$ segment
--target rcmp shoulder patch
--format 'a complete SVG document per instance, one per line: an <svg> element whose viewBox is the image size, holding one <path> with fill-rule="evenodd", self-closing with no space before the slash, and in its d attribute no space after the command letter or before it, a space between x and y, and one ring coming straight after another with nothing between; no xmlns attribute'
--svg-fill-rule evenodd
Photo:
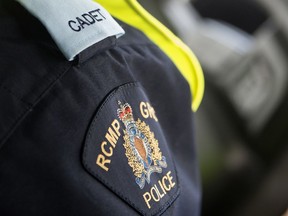
<svg viewBox="0 0 288 216"><path fill-rule="evenodd" d="M118 88L111 93L97 112L90 127L86 138L83 155L83 162L85 167L95 178L106 186L117 195L130 204L130 206L143 215L158 215L163 213L179 195L179 187L177 175L174 164L171 158L168 145L159 123L155 110L149 101L144 91L136 82L132 84L127 84Z"/></svg>

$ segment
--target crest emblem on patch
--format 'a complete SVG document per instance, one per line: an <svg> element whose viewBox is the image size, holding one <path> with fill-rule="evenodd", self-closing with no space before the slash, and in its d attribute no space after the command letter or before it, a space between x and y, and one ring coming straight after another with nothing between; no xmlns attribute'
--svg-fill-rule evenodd
<svg viewBox="0 0 288 216"><path fill-rule="evenodd" d="M150 177L152 173L162 173L162 168L167 168L167 164L165 156L163 156L160 150L158 141L155 137L149 126L144 122L139 119L136 121L134 120L132 108L128 103L123 104L118 100L119 107L117 111L118 116L125 126L124 135L123 137L124 141L123 145L126 150L125 154L128 160L128 164L132 169L133 173L136 177L135 180L141 189L143 189L145 185L145 180L149 185L150 181Z"/></svg>

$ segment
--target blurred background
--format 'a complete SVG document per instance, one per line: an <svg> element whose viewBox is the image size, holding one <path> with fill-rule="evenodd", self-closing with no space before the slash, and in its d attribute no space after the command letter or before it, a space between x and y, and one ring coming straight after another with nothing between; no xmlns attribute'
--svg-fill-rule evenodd
<svg viewBox="0 0 288 216"><path fill-rule="evenodd" d="M288 206L288 61L288 0L163 0L139 0L142 5L191 47L198 58L204 70L206 84L204 101L196 115L196 131L203 186L203 193L202 216L270 216L283 215Z"/></svg>

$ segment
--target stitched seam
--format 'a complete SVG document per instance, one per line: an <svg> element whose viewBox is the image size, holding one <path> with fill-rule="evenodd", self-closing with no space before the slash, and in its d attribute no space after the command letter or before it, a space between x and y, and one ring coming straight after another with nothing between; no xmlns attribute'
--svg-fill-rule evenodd
<svg viewBox="0 0 288 216"><path fill-rule="evenodd" d="M162 215L165 211L168 208L173 204L176 199L180 195L181 191L181 185L179 179L178 174L175 163L174 159L173 159L170 155L171 159L174 169L175 173L177 182L178 183L177 185L178 187L174 195L163 205L166 205L162 207L157 214L160 215Z"/></svg>
<svg viewBox="0 0 288 216"><path fill-rule="evenodd" d="M17 125L20 121L20 120L24 118L27 113L28 115L29 109L25 109L24 111L20 113L16 119L11 125L6 133L4 133L3 137L0 141L0 152L1 150L1 149L4 145L6 141L12 134L11 131L12 133L13 128L17 127Z"/></svg>
<svg viewBox="0 0 288 216"><path fill-rule="evenodd" d="M12 132L17 126L20 122L20 120L25 118L25 117L28 113L30 111L37 105L43 96L44 95L48 92L59 79L72 67L72 64L71 64L66 68L62 70L64 71L59 72L53 80L47 86L43 91L37 98L34 102L34 103L29 106L29 108L26 108L26 110L20 114L18 118L13 122L7 131L3 136L3 137L0 141L0 151L1 149L9 137L13 134ZM19 100L26 104L28 104L20 98L18 97ZM15 97L17 96L15 95L14 95Z"/></svg>
<svg viewBox="0 0 288 216"><path fill-rule="evenodd" d="M7 87L5 86L0 86L1 90L2 89L10 95L12 96L21 102L26 105L26 108L31 108L32 106L32 104L23 100L20 96L16 94Z"/></svg>
<svg viewBox="0 0 288 216"><path fill-rule="evenodd" d="M164 211L169 208L180 194L180 188L178 185L178 188L174 195L169 199L171 200L168 200L160 210L156 214L160 216L161 215L166 212Z"/></svg>
<svg viewBox="0 0 288 216"><path fill-rule="evenodd" d="M47 85L47 86L39 95L35 100L33 104L34 107L42 98L54 85L57 81L61 79L66 72L67 72L72 68L73 64L69 62L70 63L67 67L63 68L63 71L58 73L52 81L48 84Z"/></svg>

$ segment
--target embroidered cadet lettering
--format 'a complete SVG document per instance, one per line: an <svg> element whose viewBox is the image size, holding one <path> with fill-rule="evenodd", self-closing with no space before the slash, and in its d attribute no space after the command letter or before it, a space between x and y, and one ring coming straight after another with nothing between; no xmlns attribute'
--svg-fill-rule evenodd
<svg viewBox="0 0 288 216"><path fill-rule="evenodd" d="M117 119L113 119L115 120L111 123L111 127L109 127L105 135L105 137L107 141L103 141L101 144L101 154L98 155L96 160L96 164L100 167L107 172L109 169L108 164L112 163L111 162L111 160L107 158L109 158L113 156L113 150L116 146L118 140L121 134L120 133L120 124L118 120ZM108 144L107 142L108 140Z"/></svg>
<svg viewBox="0 0 288 216"><path fill-rule="evenodd" d="M176 184L173 180L173 176L171 176L171 171L169 171L166 175L162 177L162 179L158 181L158 184L154 184L149 191L143 194L143 197L146 204L149 209L151 208L151 204L149 203L153 200L155 202L159 202Z"/></svg>
<svg viewBox="0 0 288 216"><path fill-rule="evenodd" d="M85 24L87 26L89 26L96 23L96 22L100 22L106 19L106 17L102 14L100 9L96 9L83 14L79 17L76 17L74 20L70 20L68 21L68 25L72 30L76 32L80 32L81 30L85 28Z"/></svg>
<svg viewBox="0 0 288 216"><path fill-rule="evenodd" d="M140 105L140 111L144 119L145 117L146 119L150 117L151 118L153 118L157 123L158 121L158 117L157 119L156 114L154 108L147 102L141 102Z"/></svg>
<svg viewBox="0 0 288 216"><path fill-rule="evenodd" d="M65 56L67 60L72 61L82 52L93 45L99 43L107 38L118 38L125 33L121 27L114 19L107 10L95 1L89 0L84 1L74 0L65 1L63 0L59 1L23 0L16 0L19 2L33 15L43 24L64 56Z"/></svg>

